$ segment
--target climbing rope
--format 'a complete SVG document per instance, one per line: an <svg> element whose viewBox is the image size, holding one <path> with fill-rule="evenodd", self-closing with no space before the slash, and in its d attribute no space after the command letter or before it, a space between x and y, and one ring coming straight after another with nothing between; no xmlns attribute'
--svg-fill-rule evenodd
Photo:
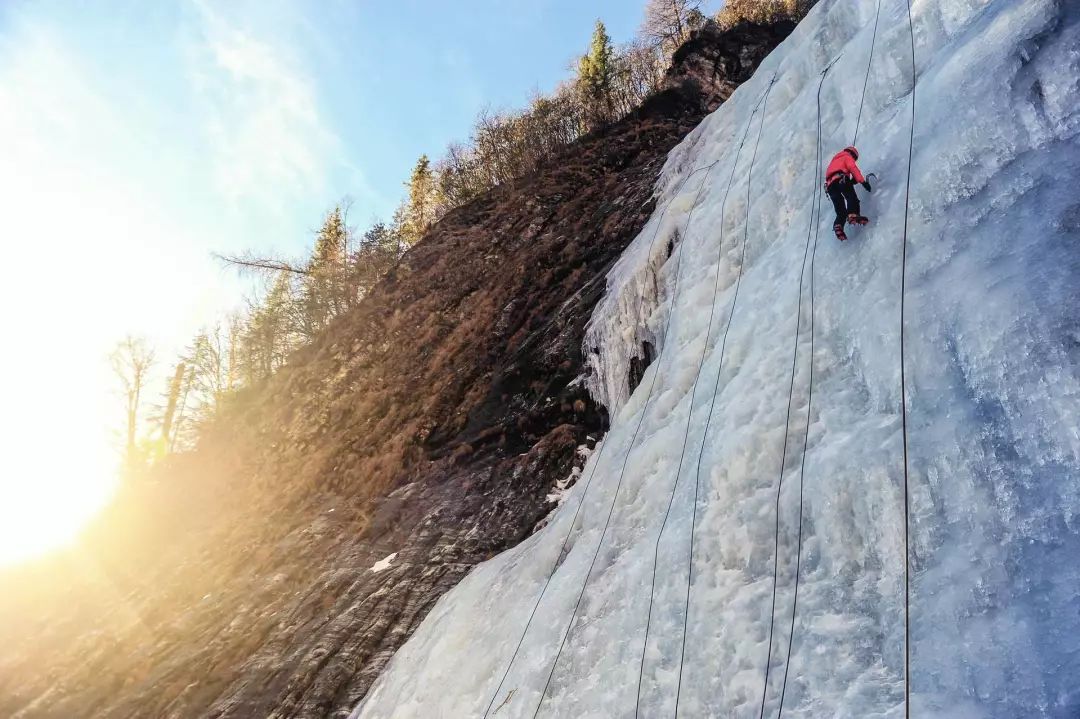
<svg viewBox="0 0 1080 719"><path fill-rule="evenodd" d="M745 256L746 241L744 237L735 292L732 305L721 346L721 362L716 373L710 406L703 434L702 445L697 457L693 503L693 509L688 560L687 584L684 602L683 627L681 641L679 671L677 680L675 714L677 719L681 698L681 691L685 662L686 648L690 603L690 593L693 580L693 569L694 543L698 501L700 494L700 486L702 459L706 444L717 397L722 367L722 361L726 348L726 344L741 282ZM754 159L756 159L757 147L755 144ZM775 80L775 74L770 85L770 89ZM759 128L758 143L760 140L760 130Z"/></svg>
<svg viewBox="0 0 1080 719"><path fill-rule="evenodd" d="M857 140L865 99L876 43L881 6L881 0L877 0L871 48L867 64L867 68L863 86L853 139L851 145L855 146Z"/></svg>
<svg viewBox="0 0 1080 719"><path fill-rule="evenodd" d="M723 247L723 219L725 215L727 200L731 190L739 158L752 124L753 118L757 111L755 106L737 149L721 207L720 234L718 242L716 275L707 331L695 375L694 383L690 393L690 408L688 412L678 468L661 527L655 542L652 569L651 587L645 635L641 650L634 717L640 716L644 663L650 634L655 598L657 569L660 543L667 527L676 492L681 478L682 464L687 448L693 414L693 404L708 348L708 339L714 327L720 280L720 265ZM755 160L767 109L768 96L775 81L775 74L758 105L762 105L761 122L748 173L747 221L743 244L743 256L748 237L750 184ZM738 295L738 280L731 311L733 314ZM721 348L720 363L722 368L724 352ZM742 263L738 276L741 280ZM713 405L715 401L716 392L714 387ZM731 314L727 320L730 327ZM727 334L725 330L725 343Z"/></svg>
<svg viewBox="0 0 1080 719"><path fill-rule="evenodd" d="M901 301L900 302L901 415L903 436L905 570L904 568L904 684L905 684L905 718L910 719L910 541L909 449L908 450L907 407L906 408L905 309L906 298L906 255L910 211L911 164L913 157L914 123L915 123L916 54L910 0L906 0L912 51L912 74L913 76L910 138L905 192L905 218L902 236ZM777 717L781 717L786 694L796 619L803 541L804 476L813 396L815 321L815 269L821 222L815 222L815 217L820 218L821 198L818 192L816 203L811 203L811 226L813 230L813 251L810 253L810 376L808 390L807 418L799 469L799 520L797 533L797 559L788 645ZM691 589L693 585L693 559L696 533L697 507L700 493L701 463L715 405L726 343L738 297L748 236L748 222L744 232L739 271L733 299L721 345L721 355L702 444L697 461L680 663L677 684L675 716L678 716L686 649ZM657 371L653 373L644 404L624 457L616 487L600 537L533 717L538 716L571 631L609 527L624 482L626 466L654 393L660 363L672 323L669 321L657 359ZM773 645L777 574L778 574L779 507L784 467L786 463L794 380L798 358L798 337L801 330L802 291L811 231L808 231L807 249L804 249L799 288L798 316L780 474L777 492L775 552L768 653L760 716L764 714ZM523 644L540 604L558 567L607 444L602 445L587 481L555 564L537 598L524 630L483 716L487 719ZM659 545L666 528L681 472L682 460L689 437L690 407L680 463L661 529L654 548L652 587L644 642L640 659L635 716L640 712L644 658L651 626ZM853 144L858 135L878 32L880 0L878 0L871 49L856 122ZM721 211L721 232L724 210L740 153L758 108L767 98L776 77L775 74L763 96L751 114L751 117L738 148ZM837 56L822 72L817 93L817 166L822 165L821 90L830 67L840 58ZM675 194L676 197L691 176L702 170L708 171L695 192L695 198L685 225L686 230L698 205L699 193L717 163L695 169L682 180ZM685 243L679 247L676 275L670 302L672 308L678 295ZM691 391L691 406L704 362L705 350L698 364L698 373ZM761 137L761 128L764 126L764 110L750 166L751 174ZM667 207L661 214L649 246L653 248ZM717 284L706 339L713 326ZM817 193L818 173L820 168L815 170L815 193ZM748 177L748 210L749 211L750 181Z"/></svg>
<svg viewBox="0 0 1080 719"><path fill-rule="evenodd" d="M816 202L818 221L814 223L814 240L810 263L810 303L811 307L810 326L810 365L808 383L808 396L805 429L800 461L799 480L798 515L795 577L789 638L784 665L784 670L777 716L781 718L785 698L792 650L801 572L801 554L803 535L804 480L809 431L811 422L813 393L815 339L815 316L813 310L815 303L815 268L820 228L821 191L818 191ZM820 136L819 132L819 168L821 164Z"/></svg>
<svg viewBox="0 0 1080 719"><path fill-rule="evenodd" d="M495 702L503 687L511 669L519 654L526 636L534 620L540 604L548 589L554 575L561 563L562 558L579 516L608 442L602 442L595 461L587 478L567 533L563 540L555 561L534 604L527 621L499 683L488 704L484 714L484 719L488 719ZM682 190L692 177L704 170L706 174L695 193L694 202L686 222L687 227L697 205L698 195L716 162L694 169L680 181L672 197L672 201L679 196ZM649 243L649 258L653 254L663 221L670 206L670 202L660 213ZM646 409L652 396L654 383L650 383L645 405ZM637 315L639 314L645 298L643 294L638 297Z"/></svg>
<svg viewBox="0 0 1080 719"><path fill-rule="evenodd" d="M817 114L816 151L808 228L801 267L798 289L797 319L786 413L782 453L776 495L774 538L774 558L772 591L768 637L768 650L765 667L759 719L763 719L764 715L772 657L778 577L778 566L781 494L789 440L794 388L799 350L799 340L802 324L803 291L806 267L811 245L811 237L818 223L820 207L820 168L822 161L821 120L821 93L825 79L835 60L821 72L817 94ZM811 295L810 313L812 320L814 313L813 292ZM813 355L811 350L811 370L812 374ZM806 423L809 424L809 403ZM816 237L814 245L816 251ZM812 397L812 384L810 390Z"/></svg>
<svg viewBox="0 0 1080 719"><path fill-rule="evenodd" d="M906 263L910 205L911 170L913 154L914 130L916 116L915 95L917 83L914 34L910 0L906 0L911 46L912 72L912 102L905 198L905 212L901 248L900 329L900 361L904 510L904 708L906 719L910 719L910 539L909 445L907 424L906 387L905 317L906 303ZM801 566L801 553L803 530L803 490L813 382L814 317L811 313L811 342L810 395L807 412L807 423L800 468L799 515L796 571L791 622L785 668L777 717L782 715L794 636ZM815 231L814 251L811 258L811 307L813 307L814 287L814 262L816 257L818 226ZM817 205L819 214L821 199L819 194Z"/></svg>
<svg viewBox="0 0 1080 719"><path fill-rule="evenodd" d="M635 445L652 397L664 353L669 343L668 336L673 322L668 322L664 332L663 340L656 361L656 370L652 375L646 401L640 413L621 465L615 490L605 520L601 535L591 560L574 608L566 628L563 632L561 641L539 701L533 715L533 719L537 717L542 707L560 658L572 629L573 623L579 610L594 567L607 534L616 504L622 488L629 456ZM709 168L698 189L685 225L676 266L676 271L669 308L669 316L673 310L678 294L683 262L687 242L686 237L693 214L697 207L698 195L716 163L714 162Z"/></svg>
<svg viewBox="0 0 1080 719"><path fill-rule="evenodd" d="M911 11L911 0L906 0L911 50L912 87L911 120L905 196L905 209L902 245L900 303L900 359L901 403L903 447L904 501L904 692L905 718L910 719L911 704L910 636L911 632L910 613L910 539L909 534L910 516L909 465L905 347L906 265L910 202L911 174L916 113L915 99L917 84L914 32Z"/></svg>
<svg viewBox="0 0 1080 719"><path fill-rule="evenodd" d="M577 600L550 671L539 703L533 717L537 717L545 699L560 658L573 627L573 623L580 608L581 603L601 548L606 537L617 501L622 488L628 459L642 425L647 407L647 403L641 413L630 441L629 448L624 456L615 493L608 511L601 537L590 563L582 588L578 595ZM686 246L685 242L680 245L678 261L670 308L674 308L674 302L677 297L682 265L682 261ZM667 336L674 323L669 321L665 329L663 346L661 348L661 356L668 343ZM650 390L651 395L652 387L659 373L660 357L657 358L657 370L653 375ZM759 100L751 114L751 123L753 116L763 100ZM749 130L749 124L740 143L740 151ZM733 162L732 174L736 168ZM689 227L689 217L686 226Z"/></svg>

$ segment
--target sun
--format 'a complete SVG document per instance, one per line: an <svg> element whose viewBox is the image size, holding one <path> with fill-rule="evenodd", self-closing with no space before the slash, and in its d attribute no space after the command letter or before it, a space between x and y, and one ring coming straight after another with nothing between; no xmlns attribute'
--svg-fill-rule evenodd
<svg viewBox="0 0 1080 719"><path fill-rule="evenodd" d="M5 478L0 485L0 566L22 563L72 543L89 520L99 512L108 500L115 484L105 472L92 479L87 476L85 462L71 462L69 466L56 466L57 474L40 476L34 483L22 483Z"/></svg>
<svg viewBox="0 0 1080 719"><path fill-rule="evenodd" d="M0 432L8 439L0 471L0 567L25 562L71 543L85 526L108 502L117 485L116 454L109 440L109 432L101 410L108 397L96 402L94 397L76 394L73 387L60 385L71 392L42 398L26 396L42 384L29 382L10 387L6 399L17 421L10 415L0 422ZM57 408L66 406L55 398L65 397L70 405L63 425L57 425ZM72 371L76 384L86 387L90 377Z"/></svg>
<svg viewBox="0 0 1080 719"><path fill-rule="evenodd" d="M58 466L56 475L42 477L32 484L23 484L4 480L0 488L0 566L18 564L71 544L88 521L98 513L107 502L115 484L105 472L92 479L87 476L85 463L72 461L71 466Z"/></svg>

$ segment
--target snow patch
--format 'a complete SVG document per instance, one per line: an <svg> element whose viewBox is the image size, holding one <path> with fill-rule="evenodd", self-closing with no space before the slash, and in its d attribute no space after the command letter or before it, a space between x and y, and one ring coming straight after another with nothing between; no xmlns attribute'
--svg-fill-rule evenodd
<svg viewBox="0 0 1080 719"><path fill-rule="evenodd" d="M398 554L395 552L385 557L374 564L369 570L374 573L379 573L389 568Z"/></svg>

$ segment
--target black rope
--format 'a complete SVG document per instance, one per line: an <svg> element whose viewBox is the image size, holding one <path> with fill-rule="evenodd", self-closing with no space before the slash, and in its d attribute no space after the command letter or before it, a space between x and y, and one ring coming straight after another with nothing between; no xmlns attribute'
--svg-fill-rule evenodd
<svg viewBox="0 0 1080 719"><path fill-rule="evenodd" d="M881 6L881 0L877 0L872 42L869 58L867 63L867 67L854 134L852 142L852 146L856 145L865 100L866 90L868 85L876 43Z"/></svg>
<svg viewBox="0 0 1080 719"><path fill-rule="evenodd" d="M811 344L809 389L806 424L803 448L800 460L798 538L791 626L787 651L784 662L784 673L780 700L777 716L781 717L789 673L801 569L801 548L802 544L805 459L808 437L813 389L814 347L814 267L820 226L815 231L813 255L811 259ZM779 515L784 465L786 460L787 433L789 428L785 424L784 452L781 463L780 479L778 483L776 505L776 522L774 538L774 566L768 648L759 718L763 719L767 697L768 681L771 670L778 570L779 536ZM880 17L881 1L877 0L871 48L868 60L852 144L856 145L875 50ZM817 163L821 165L820 93L827 72L836 61L836 58L822 73L817 95L818 109L817 125L818 148ZM818 194L816 205L811 210L811 223L816 213L819 219L821 199ZM799 326L797 322L795 359L793 359L792 386L794 382L795 363L797 358ZM788 417L790 417L791 389L789 391ZM800 294L803 281L800 277Z"/></svg>
<svg viewBox="0 0 1080 719"><path fill-rule="evenodd" d="M791 623L789 630L789 638L784 665L784 671L779 704L777 714L778 719L782 713L790 667L801 572L801 552L803 540L804 477L809 433L812 411L815 340L815 316L813 310L815 303L815 275L816 256L820 231L820 222L821 192L817 192L817 207L818 221L814 223L814 240L810 264L810 302L811 306L810 327L810 366L808 382L808 396L803 446L800 461L796 564ZM819 134L819 168L820 166L820 132Z"/></svg>
<svg viewBox="0 0 1080 719"><path fill-rule="evenodd" d="M717 398L722 368L722 360L725 353L727 339L741 284L742 274L744 263L746 243L744 238L741 254L739 270L732 305L721 346L721 360L716 372L710 405L703 434L702 445L697 457L695 473L695 487L692 508L692 518L688 558L688 571L684 605L683 626L678 677L677 681L675 714L677 718L681 699L681 689L685 664L686 646L686 637L688 630L691 588L693 581L693 561L695 545L695 533L698 503L700 492L700 484L703 453L706 445ZM757 149L755 144L754 156L756 160ZM758 139L760 142L760 128Z"/></svg>
<svg viewBox="0 0 1080 719"><path fill-rule="evenodd" d="M910 663L911 654L910 645L911 626L910 619L910 541L909 534L910 518L909 463L905 348L906 268L912 162L916 111L915 99L917 84L914 32L911 11L911 1L906 0L911 45L912 77L912 102L908 160L905 195L905 211L903 231L901 268L900 327L900 358L901 404L903 444L904 506L904 652L905 718L910 719L911 674Z"/></svg>
<svg viewBox="0 0 1080 719"><path fill-rule="evenodd" d="M682 467L688 443L693 414L693 402L708 351L708 339L713 331L720 280L720 265L723 247L723 220L739 157L757 111L756 105L737 149L728 183L721 206L720 234L717 252L717 267L707 332L690 394L690 404L677 471L661 527L655 542L652 569L651 587L645 635L640 657L635 708L635 717L639 716L642 696L643 670L651 627L655 597L659 547L668 524L674 500L681 477ZM754 163L767 109L768 96L775 81L775 74L759 103L762 107L761 123L748 173L748 194L746 231L743 244L743 255L748 237L749 217L749 195ZM719 359L721 367L723 363L723 348ZM737 300L738 288L737 282L734 300ZM731 314L727 322L730 327ZM732 314L735 309L733 299ZM714 388L713 405L716 393ZM742 269L740 264L740 279Z"/></svg>
<svg viewBox="0 0 1080 719"><path fill-rule="evenodd" d="M906 264L910 203L911 172L916 112L915 104L916 76L915 45L910 0L906 0L912 53L912 108L905 196L905 213L902 239L900 317L900 358L904 493L904 665L905 718L910 719L910 543L909 536L910 512L908 431L907 427L905 339L906 279ZM778 711L778 719L782 714L790 663L797 609L798 593L801 570L801 553L803 529L803 497L805 466L811 411L813 380L814 317L811 313L811 341L810 392L807 411L807 422L800 468L799 511L797 558L791 624L785 668ZM820 226L820 221L815 231L814 251L811 258L811 306L813 306L815 275L814 267ZM819 194L817 205L820 214L821 199Z"/></svg>
<svg viewBox="0 0 1080 719"><path fill-rule="evenodd" d="M772 658L778 576L778 566L781 494L789 440L795 381L802 323L803 290L807 260L810 253L811 239L820 208L819 186L822 157L821 128L821 90L832 63L822 71L817 92L817 116L816 149L810 210L810 217L800 272L798 291L797 319L785 422L785 428L776 496L774 539L774 559L772 591L768 637L768 650L765 666L761 704L759 714L759 719L764 717ZM811 298L810 312L812 318L814 311L813 298ZM809 424L809 413L806 420ZM811 365L813 357L811 353Z"/></svg>
<svg viewBox="0 0 1080 719"><path fill-rule="evenodd" d="M595 461L587 479L568 531L562 542L560 550L530 613L528 620L497 687L484 713L484 719L488 718L496 700L523 645L524 640L554 575L561 563L561 559L571 536L594 477L608 443L602 442ZM652 256L663 220L671 203L660 212L649 246L650 248L648 258ZM694 169L682 179L673 195L673 199L678 196L691 177L704 170L710 171L715 166L715 162L709 165ZM638 297L638 314L644 301L644 294ZM704 178L695 193L695 208L697 203L697 195L704 184ZM652 393L652 385L650 385L649 394L646 400L646 408Z"/></svg>
<svg viewBox="0 0 1080 719"><path fill-rule="evenodd" d="M910 201L911 167L913 154L914 124L916 115L915 102L916 68L914 34L911 13L910 0L906 0L911 40L913 84L912 93L912 118L909 143L909 151L905 200L905 215L902 246L900 329L901 377L901 405L903 444L904 496L905 502L904 511L905 575L904 579L905 605L904 679L905 683L905 718L910 719L910 548L909 533L910 517L909 462L906 396L905 332L906 264ZM820 233L820 222L814 223L815 214L820 217L821 198L818 194L816 203L811 209L811 223L814 227L814 239L810 265L811 336L810 357L810 372L808 393L807 418L800 461L799 512L796 571L789 638L778 713L778 718L782 713L790 667L790 657L793 643L801 568L801 552L803 536L803 519L805 466L812 406L815 332L814 304L816 255ZM742 276L743 264L741 261L732 304L721 347L721 356L701 449L698 455L690 543L688 575L683 626L682 644L676 698L676 717L678 714L685 658L691 588L693 584L693 560L696 528L697 506L700 493L701 464L717 395L727 338L738 297ZM564 649L600 551L609 528L614 508L621 490L629 455L632 450L652 397L660 365L651 379L645 403L630 441L630 447L624 456L619 478L602 533L588 570L585 581L576 601L575 608L565 631L533 718L537 717L542 706L559 660ZM650 596L649 615L639 671L637 701L635 712L636 717L640 709L642 675L645 652L647 645L654 601L656 568L660 540L666 527L679 479L677 475L660 533L657 539L654 555L652 592ZM798 337L801 327L802 286L805 273L806 252L805 249L799 287L799 303L795 350L789 394L783 453L781 464L780 481L782 483L787 448L794 380L798 351ZM488 715L500 691L519 652L541 601L559 564L557 557L555 566L547 578L505 672L485 712L485 719ZM765 679L760 716L763 717L772 652L777 574L777 557L774 552L774 575L772 605L769 636L769 656L766 664ZM858 135L876 42L880 13L880 0L878 0L870 55L856 123L854 142ZM560 559L572 532L606 445L602 445L575 512L573 521L560 549ZM696 169L684 178L675 194L679 193L691 176L703 169L709 170L695 194L695 199L686 223L687 229L697 206L699 193L716 163ZM821 165L820 104L821 86L835 59L822 73L817 95L817 164ZM682 265L682 257L685 246L681 245L671 303L672 307L676 298ZM737 161L750 127L749 122L736 155L728 188L729 193ZM781 487L778 483L777 504L776 546L778 552L779 532L779 504ZM665 330L664 342L656 361L660 362L667 343L667 334L672 324L670 320ZM764 110L753 155L755 160L764 120ZM710 313L709 332L711 333L715 308L715 294L714 290L714 306ZM692 400L700 377L696 377L691 396L690 414L692 415ZM748 226L745 230L741 256L744 260ZM767 99L771 87L775 80L775 75L759 104ZM651 242L655 242L661 224L659 220ZM698 375L703 365L704 352L699 362ZM688 429L683 444L684 454L688 435ZM815 193L818 178L815 170ZM750 188L748 179L748 213ZM679 472L681 473L682 460L680 456ZM721 231L723 226L723 212L722 208ZM666 208L660 215L662 221ZM723 202L726 206L727 191ZM750 173L753 166L752 158Z"/></svg>
<svg viewBox="0 0 1080 719"><path fill-rule="evenodd" d="M533 714L533 719L538 716L570 633L598 556L602 547L623 485L628 458L634 447L651 399L659 372L664 353L669 343L668 337L672 324L670 320L665 328L663 339L656 361L656 369L651 378L646 402L639 415L620 469L617 483L602 531L572 613L566 628L563 632L561 642L545 684L540 700ZM716 163L712 163L709 168L696 193L694 202L688 215L679 249L675 279L669 304L669 315L673 310L679 287L690 222L698 203L698 194L703 186Z"/></svg>

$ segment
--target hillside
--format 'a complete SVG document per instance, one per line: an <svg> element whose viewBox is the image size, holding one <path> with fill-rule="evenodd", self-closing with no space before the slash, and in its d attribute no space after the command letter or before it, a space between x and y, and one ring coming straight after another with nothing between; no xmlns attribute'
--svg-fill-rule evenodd
<svg viewBox="0 0 1080 719"><path fill-rule="evenodd" d="M552 510L548 495L581 464L580 447L595 444L608 420L580 380L588 365L582 351L587 322L604 291L606 274L653 213L657 178L670 150L741 83L793 28L743 25L723 33L707 29L678 54L666 89L626 119L575 144L541 171L495 190L445 217L356 309L341 318L265 385L244 390L192 454L178 458L149 486L132 489L99 521L85 547L44 565L6 575L0 635L0 715L16 717L345 717L439 598L479 563L523 541Z"/></svg>
<svg viewBox="0 0 1080 719"><path fill-rule="evenodd" d="M1080 716L1080 587L1077 558L1080 554L1080 343L1080 205L1073 181L1080 167L1080 3L1053 0L822 0L746 83L669 154L653 215L607 276L608 289L590 320L586 346L597 348L590 383L612 414L611 428L551 523L527 541L476 568L438 603L357 708L358 719L454 717L710 717L1068 719ZM826 162L856 138L862 169L875 172L871 191L858 187L870 225L848 228L845 243L833 238L834 212L823 192ZM628 393L624 380L645 341L657 349L639 385Z"/></svg>

